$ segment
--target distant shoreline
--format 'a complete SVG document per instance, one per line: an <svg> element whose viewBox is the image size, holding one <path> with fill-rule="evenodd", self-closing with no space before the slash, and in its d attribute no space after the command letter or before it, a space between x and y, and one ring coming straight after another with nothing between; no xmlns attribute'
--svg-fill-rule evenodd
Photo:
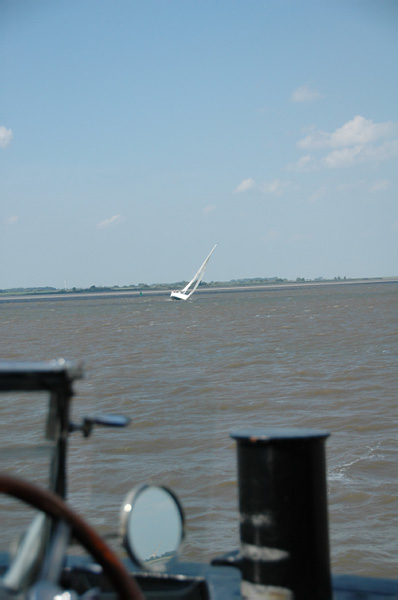
<svg viewBox="0 0 398 600"><path fill-rule="evenodd" d="M216 293L235 293L255 291L262 291L284 289L300 289L308 287L351 285L386 284L398 283L398 277L386 278L375 278L353 279L338 280L286 282L240 285L224 285L199 288L196 292L196 295ZM26 293L14 294L0 293L0 302L28 301L81 299L115 297L130 297L169 296L172 289L153 289L152 288L139 290L119 290L75 292L71 291L57 291L46 293Z"/></svg>

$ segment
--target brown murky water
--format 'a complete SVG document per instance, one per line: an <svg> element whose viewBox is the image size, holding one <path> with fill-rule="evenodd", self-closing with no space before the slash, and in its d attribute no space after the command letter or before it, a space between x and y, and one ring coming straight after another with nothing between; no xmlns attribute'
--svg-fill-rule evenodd
<svg viewBox="0 0 398 600"><path fill-rule="evenodd" d="M117 529L118 510L127 489L146 480L170 485L181 499L187 518L187 539L182 559L204 559L238 547L238 530L235 444L228 435L240 427L284 426L321 428L332 432L327 444L327 467L332 567L334 572L390 577L396 577L398 526L397 369L398 347L398 284L371 284L326 286L238 293L196 295L186 303L170 302L165 296L121 297L0 302L1 359L46 359L60 357L85 361L86 378L75 385L74 416L108 411L127 414L133 421L126 431L97 430L89 440L73 436L70 449L70 500L104 532ZM2 458L26 476L40 472L41 450L29 454L28 460L18 458L21 446L37 443L37 424L42 423L42 397L34 401L3 395L0 410Z"/></svg>

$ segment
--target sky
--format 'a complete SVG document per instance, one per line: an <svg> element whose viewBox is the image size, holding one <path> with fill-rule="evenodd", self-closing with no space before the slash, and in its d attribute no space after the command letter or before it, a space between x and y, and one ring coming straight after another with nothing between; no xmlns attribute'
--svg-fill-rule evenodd
<svg viewBox="0 0 398 600"><path fill-rule="evenodd" d="M59 288L164 283L189 280L214 245L218 244L206 271L205 282L260 277L302 278L383 277L398 276L398 3L394 0L17 0L0 0L0 288L51 286Z"/></svg>

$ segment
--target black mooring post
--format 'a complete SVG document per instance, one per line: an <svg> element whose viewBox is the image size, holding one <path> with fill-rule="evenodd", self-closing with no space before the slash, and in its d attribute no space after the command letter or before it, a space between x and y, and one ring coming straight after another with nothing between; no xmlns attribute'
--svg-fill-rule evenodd
<svg viewBox="0 0 398 600"><path fill-rule="evenodd" d="M330 570L328 528L325 453L325 442L328 432L309 429L282 429L258 429L234 432L232 436L237 442L240 522L242 593L244 597L304 600L330 600L332 596Z"/></svg>

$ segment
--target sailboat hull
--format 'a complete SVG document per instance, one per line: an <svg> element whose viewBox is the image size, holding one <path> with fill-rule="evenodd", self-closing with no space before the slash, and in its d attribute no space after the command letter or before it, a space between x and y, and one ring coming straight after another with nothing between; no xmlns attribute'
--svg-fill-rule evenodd
<svg viewBox="0 0 398 600"><path fill-rule="evenodd" d="M174 300L186 300L189 298L190 294L184 294L183 292L179 291L174 291L170 293L170 298Z"/></svg>

